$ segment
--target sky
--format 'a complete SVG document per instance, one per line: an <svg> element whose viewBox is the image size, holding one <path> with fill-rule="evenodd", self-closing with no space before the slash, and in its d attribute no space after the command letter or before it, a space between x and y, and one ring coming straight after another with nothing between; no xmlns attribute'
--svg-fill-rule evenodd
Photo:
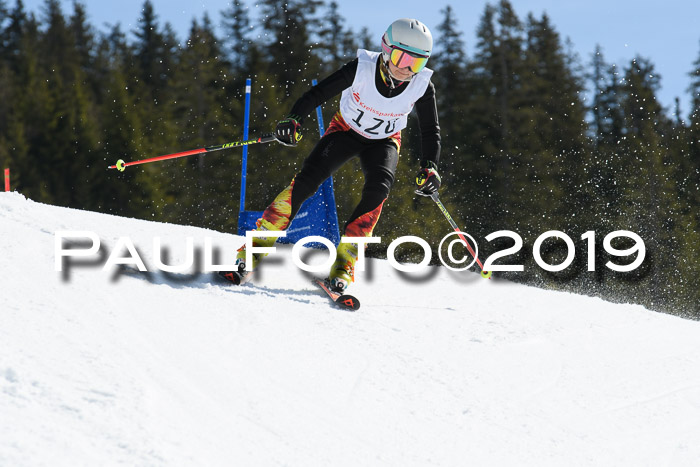
<svg viewBox="0 0 700 467"><path fill-rule="evenodd" d="M563 39L569 37L583 64L589 64L596 44L600 44L607 62L625 66L637 55L650 59L661 78L660 102L673 113L675 97L681 98L681 117L687 116L690 110L689 77L694 62L700 55L700 0L510 0L522 21L531 11L537 18L546 12ZM477 25L487 3L497 4L497 0L470 0L466 1L446 0L405 0L400 3L356 0L338 2L347 27L357 32L364 26L378 41L382 33L393 20L402 17L413 17L419 19L435 32L443 17L442 10L448 5L452 6L457 22L456 27L462 31L468 57L474 55ZM170 22L181 39L185 39L193 18L200 19L206 11L216 26L220 24L220 12L228 8L230 0L151 0L161 24ZM136 28L144 0L121 0L117 2L108 2L101 0L82 0L86 6L90 23L105 31L107 24L121 23L123 30L132 31ZM41 13L44 0L24 0L25 9ZM255 1L247 1L253 21L259 17ZM61 0L66 12L71 12L73 0ZM14 5L14 0L7 0L7 4Z"/></svg>

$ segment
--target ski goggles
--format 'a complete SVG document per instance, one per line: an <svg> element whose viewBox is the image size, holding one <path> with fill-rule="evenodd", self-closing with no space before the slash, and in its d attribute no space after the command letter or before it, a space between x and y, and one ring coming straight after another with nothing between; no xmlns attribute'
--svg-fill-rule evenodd
<svg viewBox="0 0 700 467"><path fill-rule="evenodd" d="M403 68L408 67L414 73L418 73L426 66L429 56L412 53L394 46L390 46L384 41L382 41L382 46L385 53L389 56L390 62L399 68Z"/></svg>

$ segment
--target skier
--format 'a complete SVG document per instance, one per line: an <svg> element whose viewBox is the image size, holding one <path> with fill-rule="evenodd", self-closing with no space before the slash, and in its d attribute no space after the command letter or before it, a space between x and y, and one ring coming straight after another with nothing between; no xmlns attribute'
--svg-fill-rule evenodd
<svg viewBox="0 0 700 467"><path fill-rule="evenodd" d="M370 237L394 182L401 144L401 130L407 126L407 116L415 105L421 130L422 146L421 166L416 178L417 194L429 196L440 188L441 180L437 168L440 151L440 135L434 86L430 80L433 71L425 67L431 53L433 40L429 29L418 20L402 18L392 23L382 36L381 53L358 49L357 57L322 81L297 100L288 116L277 124L274 134L279 143L294 147L301 138L301 129L304 119L318 106L342 92L339 111L334 115L328 129L305 160L300 171L267 208L256 224L258 231L278 231L286 229L304 201L316 192L321 183L352 158L359 157L364 177L364 183L361 200L345 225L344 235L352 237ZM328 281L334 291L342 293L354 279L354 266L358 256L358 244L340 243L337 249L337 258L330 271ZM238 252L236 261L237 271L223 272L222 276L236 284L245 282L262 257L254 252L252 267L246 268L246 252L243 246ZM276 237L255 237L253 246L268 247L276 242Z"/></svg>

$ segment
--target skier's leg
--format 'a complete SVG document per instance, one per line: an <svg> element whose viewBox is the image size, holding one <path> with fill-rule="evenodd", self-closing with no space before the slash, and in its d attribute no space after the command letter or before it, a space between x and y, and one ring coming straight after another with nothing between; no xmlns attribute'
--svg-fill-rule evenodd
<svg viewBox="0 0 700 467"><path fill-rule="evenodd" d="M346 132L333 132L321 138L307 158L303 162L302 169L297 173L292 181L275 199L263 213L261 224L271 230L282 230L286 229L304 202L316 192L321 184L344 164L359 153L361 147L357 141Z"/></svg>
<svg viewBox="0 0 700 467"><path fill-rule="evenodd" d="M347 132L338 131L328 133L321 138L310 154L304 161L301 170L284 190L278 194L271 204L265 210L261 218L256 221L256 231L278 231L285 230L289 225L304 201L315 193L320 185L341 166L357 154L362 148L361 144ZM246 252L245 245L238 250L236 260L237 270L233 274L226 272L220 274L235 283L242 283L257 266L260 260L265 254L256 253L252 255L253 264L246 269ZM266 237L262 236L253 238L253 245L257 247L270 247L276 242L277 237Z"/></svg>
<svg viewBox="0 0 700 467"><path fill-rule="evenodd" d="M393 185L399 157L397 146L390 142L383 142L371 146L360 155L363 172L365 179L361 200L345 226L344 235L351 237L367 237L371 236L380 216L383 205L386 200ZM337 290L341 291L348 287L350 283L354 281L354 269L358 254L358 244L342 243L337 247L337 258L330 271L329 278L333 287Z"/></svg>

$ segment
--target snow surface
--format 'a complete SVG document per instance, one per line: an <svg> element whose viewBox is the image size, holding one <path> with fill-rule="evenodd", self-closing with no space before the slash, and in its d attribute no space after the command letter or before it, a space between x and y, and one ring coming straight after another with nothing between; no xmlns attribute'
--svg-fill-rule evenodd
<svg viewBox="0 0 700 467"><path fill-rule="evenodd" d="M238 287L222 284L210 278L104 272L97 261L70 268L67 274L55 270L55 231L88 229L97 233L107 255L122 236L131 238L148 266L153 264L152 238L159 235L171 249L172 265L184 260L186 236L201 246L207 236L229 257L243 238L192 227L142 221L39 204L16 193L0 193L0 466L195 466L355 466L378 465L405 466L700 466L700 324L634 306L610 304L599 299L536 289L437 267L403 277L385 261L371 260L352 290L364 304L357 313L336 310L291 261L291 248L283 247L263 265L254 284ZM319 253L312 253L309 262L326 259Z"/></svg>

